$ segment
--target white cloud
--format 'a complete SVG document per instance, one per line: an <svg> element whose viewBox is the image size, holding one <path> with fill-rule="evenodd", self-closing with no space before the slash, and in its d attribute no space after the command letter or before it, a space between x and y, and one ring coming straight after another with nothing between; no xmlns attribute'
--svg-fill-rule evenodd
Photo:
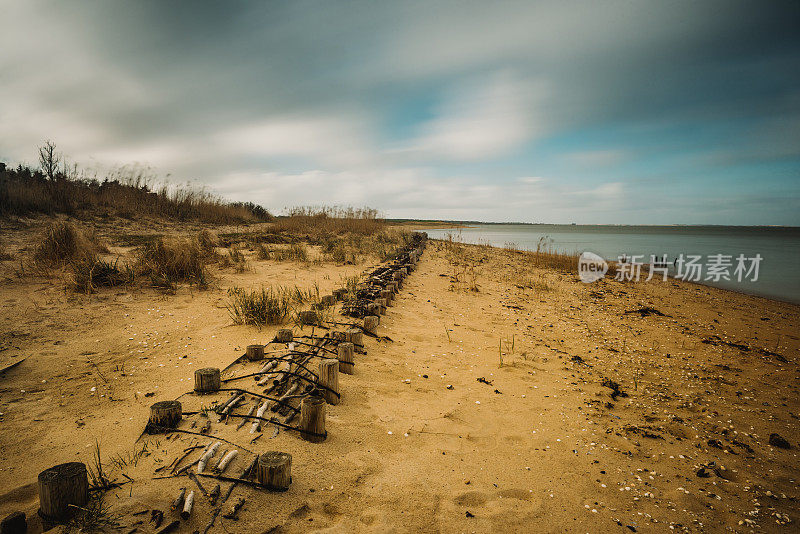
<svg viewBox="0 0 800 534"><path fill-rule="evenodd" d="M537 135L541 130L537 112L542 100L543 89L541 85L520 78L508 72L501 72L485 80L459 87L448 96L438 111L436 118L422 126L420 135L411 145L410 152L430 157L442 157L459 161L481 160L504 155Z"/></svg>
<svg viewBox="0 0 800 534"><path fill-rule="evenodd" d="M356 115L339 115L315 116L310 115L277 117L250 124L235 126L214 136L214 140L225 153L268 157L301 157L310 159L318 164L342 166L347 165L361 165L369 159L370 152L365 131L365 119Z"/></svg>

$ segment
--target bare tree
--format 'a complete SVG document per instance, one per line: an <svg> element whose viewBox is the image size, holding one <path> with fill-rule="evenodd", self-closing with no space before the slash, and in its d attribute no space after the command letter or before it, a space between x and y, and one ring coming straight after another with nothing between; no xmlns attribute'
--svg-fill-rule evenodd
<svg viewBox="0 0 800 534"><path fill-rule="evenodd" d="M39 155L39 159L41 170L50 180L54 180L59 171L59 167L62 160L61 154L56 151L56 146L54 142L47 140L44 145L38 147Z"/></svg>

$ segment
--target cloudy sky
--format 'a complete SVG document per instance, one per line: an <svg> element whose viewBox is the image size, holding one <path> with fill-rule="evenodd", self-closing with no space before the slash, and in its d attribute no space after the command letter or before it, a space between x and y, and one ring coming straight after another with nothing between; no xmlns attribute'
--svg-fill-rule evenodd
<svg viewBox="0 0 800 534"><path fill-rule="evenodd" d="M230 199L254 201L276 212L293 205L333 204L376 207L390 217L540 222L774 224L800 224L800 2L664 1L447 2L331 1L217 2L0 0L0 161L36 163L36 145L50 138L73 160L92 170L138 162L175 181L196 180Z"/></svg>

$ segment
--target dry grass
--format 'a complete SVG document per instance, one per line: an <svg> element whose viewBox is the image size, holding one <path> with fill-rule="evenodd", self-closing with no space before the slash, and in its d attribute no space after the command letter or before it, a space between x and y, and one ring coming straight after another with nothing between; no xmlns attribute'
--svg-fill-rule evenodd
<svg viewBox="0 0 800 534"><path fill-rule="evenodd" d="M248 290L238 287L234 287L228 290L228 302L226 306L232 319L235 324L241 324L259 326L283 324L292 316L295 309L300 305L307 302L317 303L320 299L319 286L315 283L310 289L302 289L296 286L291 287L278 286L262 287L252 290Z"/></svg>
<svg viewBox="0 0 800 534"><path fill-rule="evenodd" d="M298 207L290 210L287 216L276 219L272 227L272 231L278 233L301 234L318 237L351 233L365 235L372 235L385 227L385 223L376 210L367 208L311 207Z"/></svg>
<svg viewBox="0 0 800 534"><path fill-rule="evenodd" d="M93 293L98 287L110 287L134 283L135 275L132 269L127 265L119 266L119 259L108 261L95 257L79 260L70 264L68 273L70 284L75 290L87 293Z"/></svg>
<svg viewBox="0 0 800 534"><path fill-rule="evenodd" d="M138 252L135 268L137 274L149 278L152 284L156 287L175 289L179 282L188 282L203 287L207 284L208 275L204 255L199 242L193 239L163 237L154 242L143 245Z"/></svg>
<svg viewBox="0 0 800 534"><path fill-rule="evenodd" d="M37 265L51 267L63 267L77 261L86 261L96 258L99 253L108 252L106 248L93 233L83 230L73 223L65 221L58 221L49 225L39 238L39 243L34 251L33 260Z"/></svg>
<svg viewBox="0 0 800 534"><path fill-rule="evenodd" d="M223 256L221 263L222 267L232 267L237 273L243 273L249 270L249 266L246 257L235 244L228 248L227 255Z"/></svg>
<svg viewBox="0 0 800 534"><path fill-rule="evenodd" d="M228 294L229 298L227 308L234 323L239 324L259 326L278 324L283 324L290 315L292 308L292 297L288 291L280 286L276 288L268 287L250 291L236 287L229 289Z"/></svg>
<svg viewBox="0 0 800 534"><path fill-rule="evenodd" d="M262 243L258 243L255 247L256 255L259 260L267 260L271 259L271 254L270 250L267 246Z"/></svg>
<svg viewBox="0 0 800 534"><path fill-rule="evenodd" d="M390 231L385 229L370 235L354 234L348 234L322 240L321 248L324 259L340 264L358 264L370 259L385 261L391 258L398 249L410 241L411 233L406 231Z"/></svg>
<svg viewBox="0 0 800 534"><path fill-rule="evenodd" d="M305 262L309 261L309 253L306 244L299 242L294 242L286 248L274 249L271 252L272 259L279 261L286 261Z"/></svg>
<svg viewBox="0 0 800 534"><path fill-rule="evenodd" d="M199 232L197 237L201 250L208 256L212 256L215 254L215 250L219 245L219 236L212 230L205 228Z"/></svg>

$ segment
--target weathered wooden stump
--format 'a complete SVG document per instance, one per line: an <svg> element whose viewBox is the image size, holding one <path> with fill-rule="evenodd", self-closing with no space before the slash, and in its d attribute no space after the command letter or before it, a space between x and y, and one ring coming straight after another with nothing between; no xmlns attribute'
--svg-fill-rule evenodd
<svg viewBox="0 0 800 534"><path fill-rule="evenodd" d="M320 301L323 306L329 307L334 305L336 301L336 298L332 295L325 295L323 296L322 296Z"/></svg>
<svg viewBox="0 0 800 534"><path fill-rule="evenodd" d="M338 379L339 363L338 359L322 359L319 363L319 384L324 387L323 396L328 404L335 405L339 403L339 388Z"/></svg>
<svg viewBox="0 0 800 534"><path fill-rule="evenodd" d="M194 390L199 393L212 392L218 391L221 386L220 368L203 368L195 370L195 383Z"/></svg>
<svg viewBox="0 0 800 534"><path fill-rule="evenodd" d="M61 521L68 518L74 513L74 509L70 505L84 507L88 501L88 476L85 464L78 462L70 462L54 466L41 472L38 477L38 486L40 505L40 513L44 518L55 521Z"/></svg>
<svg viewBox="0 0 800 534"><path fill-rule="evenodd" d="M379 298L375 300L375 304L377 305L377 310L380 315L385 315L387 306L386 299L380 298Z"/></svg>
<svg viewBox="0 0 800 534"><path fill-rule="evenodd" d="M394 283L396 287L396 291L400 290L402 286L403 275L398 271L396 271L393 275L393 283Z"/></svg>
<svg viewBox="0 0 800 534"><path fill-rule="evenodd" d="M312 311L302 311L298 313L298 320L301 325L317 325L319 321L318 315L315 311L311 310Z"/></svg>
<svg viewBox="0 0 800 534"><path fill-rule="evenodd" d="M0 534L25 534L27 530L27 521L25 513L20 511L15 511L4 518L0 523Z"/></svg>
<svg viewBox="0 0 800 534"><path fill-rule="evenodd" d="M264 359L264 345L256 344L246 346L246 356L249 361L258 361Z"/></svg>
<svg viewBox="0 0 800 534"><path fill-rule="evenodd" d="M181 421L182 415L182 407L180 401L169 400L157 402L151 405L151 411L149 420L146 431L150 434L157 434L162 432L166 429L173 428Z"/></svg>
<svg viewBox="0 0 800 534"><path fill-rule="evenodd" d="M269 489L280 491L288 490L291 483L291 464L292 458L290 454L276 451L268 451L260 455L257 463L256 472L258 482Z"/></svg>
<svg viewBox="0 0 800 534"><path fill-rule="evenodd" d="M364 321L363 326L364 326L364 330L373 334L376 334L379 321L379 317L374 315L369 315L364 317Z"/></svg>
<svg viewBox="0 0 800 534"><path fill-rule="evenodd" d="M392 281L392 282L387 283L386 288L393 293L397 293L398 291L398 287L396 282Z"/></svg>
<svg viewBox="0 0 800 534"><path fill-rule="evenodd" d="M393 297L393 293L390 289L385 289L380 292L382 298L386 301L386 305L389 306L391 303Z"/></svg>
<svg viewBox="0 0 800 534"><path fill-rule="evenodd" d="M351 343L358 346L363 346L363 331L359 328L351 328L346 331L347 336L346 340Z"/></svg>
<svg viewBox="0 0 800 534"><path fill-rule="evenodd" d="M300 429L302 430L301 435L304 440L314 443L319 443L326 439L325 423L326 411L326 403L323 396L315 395L310 395L303 398L301 402L301 416Z"/></svg>
<svg viewBox="0 0 800 534"><path fill-rule="evenodd" d="M354 347L353 343L347 342L343 342L338 345L337 350L338 348L339 371L346 374L354 374Z"/></svg>
<svg viewBox="0 0 800 534"><path fill-rule="evenodd" d="M365 305L364 307L367 314L368 315L377 315L379 312L378 306L375 302L371 302L366 304Z"/></svg>
<svg viewBox="0 0 800 534"><path fill-rule="evenodd" d="M332 291L333 295L336 300L339 301L343 300L347 293L347 289L343 288L339 288Z"/></svg>
<svg viewBox="0 0 800 534"><path fill-rule="evenodd" d="M293 341L293 329L279 329L277 333L275 338L276 342L283 343L289 343Z"/></svg>

